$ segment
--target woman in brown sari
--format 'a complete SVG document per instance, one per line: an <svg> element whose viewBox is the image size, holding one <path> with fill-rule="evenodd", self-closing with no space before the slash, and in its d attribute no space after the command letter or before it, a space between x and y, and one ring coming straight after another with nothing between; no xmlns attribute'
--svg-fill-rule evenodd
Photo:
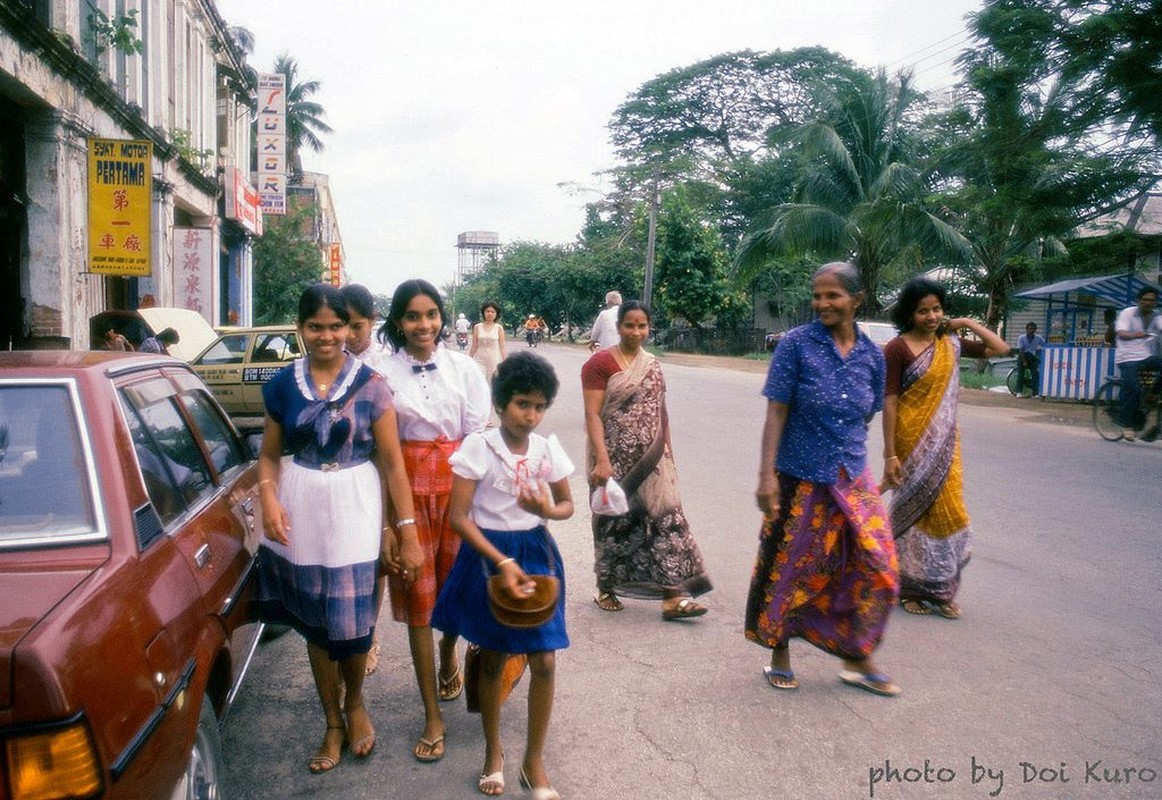
<svg viewBox="0 0 1162 800"><path fill-rule="evenodd" d="M615 478L629 498L629 513L619 516L592 516L597 584L596 604L604 611L621 611L620 595L645 599L661 599L663 620L683 620L704 615L708 609L691 599L712 589L680 502L665 403L665 382L658 361L642 347L649 334L650 318L648 309L638 301L626 301L618 311L619 344L596 352L581 369L591 490Z"/></svg>

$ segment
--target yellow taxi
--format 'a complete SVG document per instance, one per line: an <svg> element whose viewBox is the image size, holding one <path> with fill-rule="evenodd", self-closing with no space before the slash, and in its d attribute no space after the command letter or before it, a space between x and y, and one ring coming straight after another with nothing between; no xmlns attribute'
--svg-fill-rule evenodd
<svg viewBox="0 0 1162 800"><path fill-rule="evenodd" d="M274 374L304 354L294 325L276 325L241 328L224 328L216 340L190 362L194 370L211 390L219 402L239 428L260 427L264 411L262 387Z"/></svg>

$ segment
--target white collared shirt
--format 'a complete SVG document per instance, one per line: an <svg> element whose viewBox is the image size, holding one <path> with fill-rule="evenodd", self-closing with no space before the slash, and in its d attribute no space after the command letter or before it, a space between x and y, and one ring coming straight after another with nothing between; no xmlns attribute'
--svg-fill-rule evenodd
<svg viewBox="0 0 1162 800"><path fill-rule="evenodd" d="M436 365L435 369L416 372L411 367L422 364L402 349L382 360L382 372L394 394L394 402L401 440L430 441L440 438L458 440L472 432L482 430L488 421L491 406L490 391L477 364L466 355L452 351L439 344L430 361Z"/></svg>

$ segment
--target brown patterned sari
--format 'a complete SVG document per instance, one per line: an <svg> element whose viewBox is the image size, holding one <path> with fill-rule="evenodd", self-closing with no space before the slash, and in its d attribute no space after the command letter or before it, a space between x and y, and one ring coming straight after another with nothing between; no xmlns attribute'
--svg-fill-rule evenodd
<svg viewBox="0 0 1162 800"><path fill-rule="evenodd" d="M679 495L676 469L669 446L664 377L655 357L643 350L627 367L609 378L601 412L605 443L613 469L613 476L625 490L630 502L630 513L618 517L592 516L595 551L595 570L598 590L641 599L654 599L676 594L698 596L713 588L704 570L701 554L683 511ZM589 453L591 468L595 458Z"/></svg>

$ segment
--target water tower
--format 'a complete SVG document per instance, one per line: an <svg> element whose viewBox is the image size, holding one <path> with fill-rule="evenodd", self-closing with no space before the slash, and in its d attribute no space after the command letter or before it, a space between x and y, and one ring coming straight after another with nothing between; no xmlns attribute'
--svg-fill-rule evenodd
<svg viewBox="0 0 1162 800"><path fill-rule="evenodd" d="M489 231L467 231L459 234L457 238L458 262L455 285L460 286L465 279L481 271L486 263L494 256L499 249L499 236L497 232Z"/></svg>

